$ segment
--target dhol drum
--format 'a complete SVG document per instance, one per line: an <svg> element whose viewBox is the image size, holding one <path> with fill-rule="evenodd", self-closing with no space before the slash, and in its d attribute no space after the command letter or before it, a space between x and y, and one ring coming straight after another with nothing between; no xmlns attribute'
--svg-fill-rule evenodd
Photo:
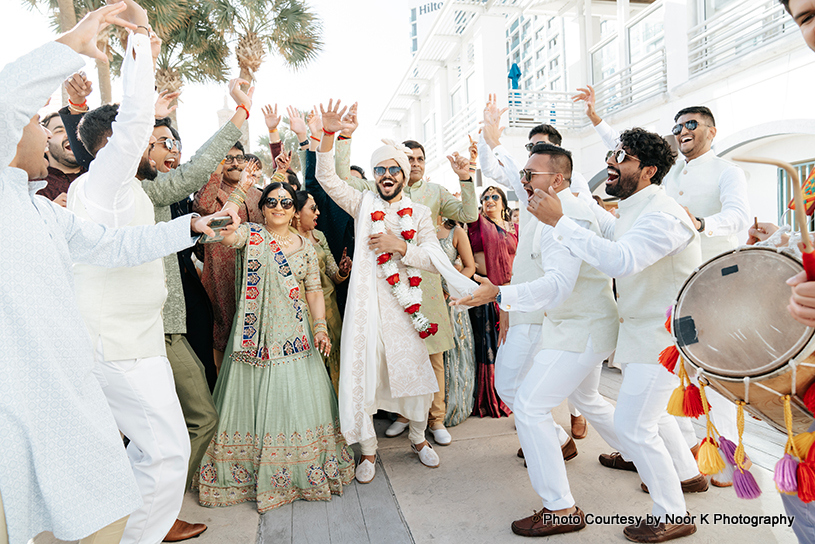
<svg viewBox="0 0 815 544"><path fill-rule="evenodd" d="M791 292L786 280L802 271L802 264L795 258L770 248L744 247L720 255L706 262L685 281L674 304L671 329L681 354L715 390L734 402L741 400L746 402L745 410L785 432L783 395L791 395L794 433L804 432L812 423L814 415L805 408L802 398L815 379L815 330L794 320L787 309Z"/></svg>

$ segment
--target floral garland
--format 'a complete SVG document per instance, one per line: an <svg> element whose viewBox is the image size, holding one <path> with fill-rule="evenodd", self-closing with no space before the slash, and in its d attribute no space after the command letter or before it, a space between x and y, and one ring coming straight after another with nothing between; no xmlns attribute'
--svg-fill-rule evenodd
<svg viewBox="0 0 815 544"><path fill-rule="evenodd" d="M383 271L387 281L392 287L392 292L399 303L410 316L414 327L423 339L435 334L438 330L438 324L432 322L420 311L422 298L422 291L420 284L422 280L421 271L413 267L407 267L408 283L402 281L396 264L393 259L393 254L388 252L377 255L377 263ZM416 244L415 238L416 232L412 215L414 210L410 207L410 201L407 197L403 197L398 212L401 235L407 244ZM375 211L371 212L372 226L372 234L381 234L386 233L384 203L380 198L376 198L374 202Z"/></svg>

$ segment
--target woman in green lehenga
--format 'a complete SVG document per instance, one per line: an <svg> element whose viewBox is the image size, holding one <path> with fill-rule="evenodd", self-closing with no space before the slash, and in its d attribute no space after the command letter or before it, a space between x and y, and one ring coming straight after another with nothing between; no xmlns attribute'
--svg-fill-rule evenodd
<svg viewBox="0 0 815 544"><path fill-rule="evenodd" d="M295 225L298 233L311 243L316 251L319 262L321 283L325 302L326 319L330 341L337 348L332 350L328 356L324 358L335 392L338 394L340 365L340 352L339 348L342 328L342 319L337 302L337 296L334 286L347 280L350 274L352 263L351 258L344 253L339 265L335 261L324 234L316 229L317 219L320 214L319 209L312 196L307 191L298 191L296 195L295 208Z"/></svg>
<svg viewBox="0 0 815 544"><path fill-rule="evenodd" d="M239 250L237 265L237 311L214 393L214 401L219 414L218 429L201 463L199 474L199 502L205 506L227 506L254 499L261 513L296 500L328 500L354 478L354 458L340 433L337 400L320 354L330 352L331 345L326 329L317 255L310 243L287 228L294 212L294 191L288 184L278 182L280 169L263 193L260 203L265 225L245 223L221 242ZM240 185L233 193L227 206L235 206L256 174L256 167L247 165ZM314 335L309 322L310 313L314 316Z"/></svg>
<svg viewBox="0 0 815 544"><path fill-rule="evenodd" d="M475 381L475 366L473 332L468 311L460 306L448 306L449 311L454 330L454 347L444 353L444 364L446 388L445 400L447 407L444 424L446 428L460 424L469 417L473 410ZM471 277L475 271L475 261L467 234L455 221L447 219L442 222L437 229L437 236L442 248L456 268L465 276Z"/></svg>

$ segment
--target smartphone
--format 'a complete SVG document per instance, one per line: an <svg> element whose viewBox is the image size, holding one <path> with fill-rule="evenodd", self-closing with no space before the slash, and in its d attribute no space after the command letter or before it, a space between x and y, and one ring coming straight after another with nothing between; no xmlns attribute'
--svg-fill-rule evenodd
<svg viewBox="0 0 815 544"><path fill-rule="evenodd" d="M204 234L199 240L199 243L203 244L219 242L223 240L223 236L219 236L219 232L233 223L232 217L229 216L212 219L207 225L217 234L213 237Z"/></svg>

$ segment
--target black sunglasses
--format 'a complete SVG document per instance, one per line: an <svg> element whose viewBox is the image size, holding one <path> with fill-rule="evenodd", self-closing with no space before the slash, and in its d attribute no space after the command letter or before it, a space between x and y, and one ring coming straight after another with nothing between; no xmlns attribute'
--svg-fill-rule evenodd
<svg viewBox="0 0 815 544"><path fill-rule="evenodd" d="M390 173L392 177L396 177L402 170L400 166L392 166L388 167L380 166L376 166L373 168L373 172L376 177L381 177L385 175L386 171Z"/></svg>
<svg viewBox="0 0 815 544"><path fill-rule="evenodd" d="M282 209L286 210L291 209L294 205L293 199L289 198L284 198L280 199L272 197L267 197L264 201L264 207L274 208L278 207L278 202L282 208Z"/></svg>
<svg viewBox="0 0 815 544"><path fill-rule="evenodd" d="M692 119L684 123L679 123L675 125L672 129L672 133L677 136L681 133L683 126L690 131L695 130L700 124L703 126L712 126L710 125L704 124Z"/></svg>
<svg viewBox="0 0 815 544"><path fill-rule="evenodd" d="M238 163L244 163L247 161L247 157L244 155L236 155L234 156L230 155L226 155L224 161L226 164L230 163L234 161Z"/></svg>
<svg viewBox="0 0 815 544"><path fill-rule="evenodd" d="M180 140L168 138L162 138L157 140L154 145L159 144L163 144L168 151L172 151L175 147L181 153L182 145Z"/></svg>

